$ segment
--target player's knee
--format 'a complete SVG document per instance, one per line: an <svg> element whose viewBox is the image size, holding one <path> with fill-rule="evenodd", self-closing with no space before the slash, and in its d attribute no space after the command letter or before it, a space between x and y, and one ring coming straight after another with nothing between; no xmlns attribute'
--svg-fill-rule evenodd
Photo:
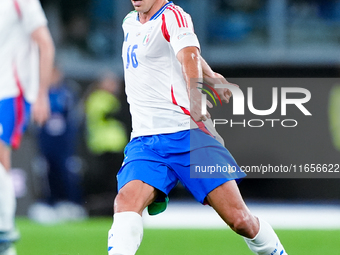
<svg viewBox="0 0 340 255"><path fill-rule="evenodd" d="M256 218L250 214L248 213L238 213L234 219L229 225L233 231L237 232L236 233L246 237L251 238L255 236L257 232L256 225Z"/></svg>
<svg viewBox="0 0 340 255"><path fill-rule="evenodd" d="M114 212L116 213L129 211L138 212L140 215L147 205L143 196L141 196L137 193L138 192L121 190L117 195L114 202Z"/></svg>
<svg viewBox="0 0 340 255"><path fill-rule="evenodd" d="M115 199L114 206L114 213L130 211L135 212L142 214L142 211L150 204L154 201L157 196L157 190L153 187L141 181L137 180L130 182L126 184L119 190L118 194Z"/></svg>
<svg viewBox="0 0 340 255"><path fill-rule="evenodd" d="M133 211L133 210L136 206L133 201L135 200L132 196L127 193L129 192L120 191L117 195L114 201L114 210L116 213L119 212L123 212L128 210Z"/></svg>

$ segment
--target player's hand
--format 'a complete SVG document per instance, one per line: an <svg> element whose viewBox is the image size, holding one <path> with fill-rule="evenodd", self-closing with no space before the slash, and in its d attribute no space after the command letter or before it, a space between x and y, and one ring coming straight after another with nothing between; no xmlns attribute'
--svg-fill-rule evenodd
<svg viewBox="0 0 340 255"><path fill-rule="evenodd" d="M46 122L50 115L50 107L49 98L47 93L39 93L39 94L36 101L33 105L32 110L32 117L35 122L40 126L41 126Z"/></svg>
<svg viewBox="0 0 340 255"><path fill-rule="evenodd" d="M202 94L196 87L190 89L190 114L192 118L196 121L204 121L210 118L212 118L207 110L206 114L202 114ZM212 105L207 99L207 104L211 109Z"/></svg>
<svg viewBox="0 0 340 255"><path fill-rule="evenodd" d="M232 96L232 92L227 88L215 88L215 89L219 96L221 100L222 101L226 103L229 103L230 99ZM238 86L235 84L227 83L231 85Z"/></svg>
<svg viewBox="0 0 340 255"><path fill-rule="evenodd" d="M215 88L216 91L222 102L229 103L231 96L232 98L232 93L229 89L225 88ZM238 87L240 87L236 84L234 84L229 82L220 74L215 72L214 75L213 79L210 79L213 84L213 85L218 84L225 84L232 85Z"/></svg>

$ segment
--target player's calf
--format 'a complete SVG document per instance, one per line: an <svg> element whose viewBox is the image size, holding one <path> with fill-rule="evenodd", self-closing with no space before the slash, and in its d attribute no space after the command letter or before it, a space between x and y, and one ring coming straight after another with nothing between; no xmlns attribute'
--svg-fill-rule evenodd
<svg viewBox="0 0 340 255"><path fill-rule="evenodd" d="M225 222L237 233L243 236L250 250L259 255L286 255L283 247L279 239L270 225L266 222L253 216L245 204L242 198L238 188L234 181L229 181L218 187L208 194L207 199L210 204L218 213Z"/></svg>

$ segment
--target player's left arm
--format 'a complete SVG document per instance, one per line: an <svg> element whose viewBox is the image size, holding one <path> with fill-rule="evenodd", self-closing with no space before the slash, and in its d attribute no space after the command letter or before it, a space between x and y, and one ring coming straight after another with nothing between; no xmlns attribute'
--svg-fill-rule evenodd
<svg viewBox="0 0 340 255"><path fill-rule="evenodd" d="M203 77L201 61L200 53L198 48L193 46L189 46L182 49L177 53L177 60L181 63L183 75L187 85L187 89L190 102L190 114L192 118L196 121L202 121L206 120L211 117L207 111L207 114L203 116L201 108L202 108L201 102L202 96L201 92L197 88L198 84L192 81L199 79L202 79Z"/></svg>
<svg viewBox="0 0 340 255"><path fill-rule="evenodd" d="M50 107L48 93L54 62L55 49L53 41L47 26L40 26L31 33L31 38L37 43L39 50L39 90L37 99L33 106L32 111L33 118L38 125L42 125L48 118L50 114Z"/></svg>

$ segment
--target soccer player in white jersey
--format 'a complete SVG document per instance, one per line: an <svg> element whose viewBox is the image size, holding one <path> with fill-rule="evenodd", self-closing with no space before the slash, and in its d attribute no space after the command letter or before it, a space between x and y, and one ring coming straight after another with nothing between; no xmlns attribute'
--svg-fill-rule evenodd
<svg viewBox="0 0 340 255"><path fill-rule="evenodd" d="M197 201L210 205L235 232L243 236L251 251L261 255L281 255L286 253L279 239L269 224L251 214L244 202L237 187L236 180L245 176L227 149L212 137L203 124L209 115L203 115L201 109L201 94L195 83L190 83L190 79L216 78L226 82L221 76L213 72L200 55L200 45L194 32L191 17L179 7L165 0L131 0L135 10L127 15L123 22L124 40L122 55L124 63L126 91L131 112L133 129L130 142L125 149L125 158L117 177L119 191L114 203L114 220L108 236L108 255L132 255L136 253L143 236L142 213L147 206L150 215L159 213L165 210L164 202L170 190L180 181L193 195ZM204 163L211 165L230 165L236 169L235 173L226 174L221 178L190 178L191 165ZM227 101L230 96L230 90L219 90L219 94ZM190 120L196 123L190 130ZM194 153L199 157L191 157ZM195 142L190 144L190 140Z"/></svg>
<svg viewBox="0 0 340 255"><path fill-rule="evenodd" d="M17 149L19 147L22 134L29 119L31 109L33 117L38 124L42 124L47 118L49 114L48 87L54 59L54 46L47 25L47 21L44 13L41 7L39 0L1 0L0 3L0 255L16 254L11 244L17 237L14 230L14 222L16 202L12 182L10 176L11 158L11 148Z"/></svg>

